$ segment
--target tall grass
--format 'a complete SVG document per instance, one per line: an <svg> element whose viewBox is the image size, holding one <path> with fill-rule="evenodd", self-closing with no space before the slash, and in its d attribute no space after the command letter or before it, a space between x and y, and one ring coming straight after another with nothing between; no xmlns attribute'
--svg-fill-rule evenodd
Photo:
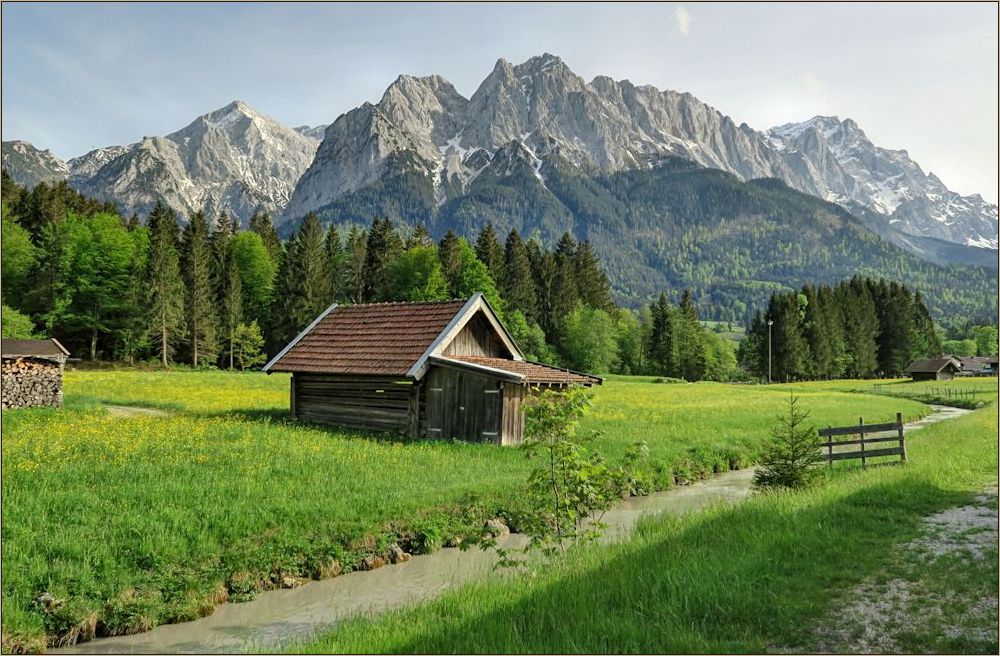
<svg viewBox="0 0 1000 656"><path fill-rule="evenodd" d="M737 506L723 507L682 517L661 516L645 520L630 540L610 546L578 548L559 566L536 570L533 576L500 577L450 593L434 601L374 618L351 620L316 641L296 648L307 653L762 653L772 646L809 644L809 626L847 599L850 588L891 564L895 547L919 534L925 515L962 503L997 475L997 414L992 407L952 422L935 425L913 434L909 466L840 473L826 486L801 492L760 494ZM997 653L995 638L972 644L935 636L935 647ZM996 568L983 563L980 570L996 575Z"/></svg>
<svg viewBox="0 0 1000 656"><path fill-rule="evenodd" d="M287 419L288 377L204 372L70 372L65 377L66 409L20 410L3 412L2 491L4 647L23 651L100 634L128 633L203 615L229 596L241 598L280 583L285 576L321 576L357 565L365 556L382 553L393 540L414 551L436 549L450 537L467 533L515 503L529 467L519 450L483 445L400 439L293 422ZM647 440L660 487L751 462L787 397L788 389L714 384L667 385L617 376L597 391L594 411L582 428L603 431L596 448L616 457L635 439ZM851 421L858 415L884 422L901 410L909 419L927 412L919 403L810 388L801 392L818 425ZM167 417L112 418L99 405L106 403L156 407L170 411ZM45 613L32 601L45 592L66 603L57 613Z"/></svg>

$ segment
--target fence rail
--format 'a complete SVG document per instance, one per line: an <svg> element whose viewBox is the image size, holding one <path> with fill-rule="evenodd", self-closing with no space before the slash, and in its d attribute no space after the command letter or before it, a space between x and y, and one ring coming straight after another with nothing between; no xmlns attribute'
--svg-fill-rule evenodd
<svg viewBox="0 0 1000 656"><path fill-rule="evenodd" d="M906 463L906 453L904 427L901 413L897 413L895 422L865 425L863 418L859 418L859 422L856 426L838 427L827 427L818 431L818 436L827 440L820 443L820 447L826 450L822 457L832 466L834 461L854 459L860 459L862 467L866 467L870 458L900 455L900 463ZM898 446L886 448L870 449L866 446L873 444L883 444L888 442L896 442ZM898 434L893 436L867 437L865 435L894 431ZM837 441L835 437L846 435L860 435L859 439ZM858 445L859 449L846 451L842 450L834 451L835 447L839 447Z"/></svg>

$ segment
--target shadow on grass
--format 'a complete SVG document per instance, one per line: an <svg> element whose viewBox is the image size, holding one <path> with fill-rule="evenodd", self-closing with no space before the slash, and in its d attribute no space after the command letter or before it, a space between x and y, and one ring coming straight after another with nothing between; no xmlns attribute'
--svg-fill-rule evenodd
<svg viewBox="0 0 1000 656"><path fill-rule="evenodd" d="M190 414L202 418L227 418L260 424L264 426L278 426L290 428L300 428L346 439L360 439L384 443L399 443L404 444L422 442L427 440L413 440L399 434L344 427L292 418L288 410L283 408L269 408L265 409L249 408L238 408L223 411L211 412L191 412Z"/></svg>
<svg viewBox="0 0 1000 656"><path fill-rule="evenodd" d="M745 504L687 519L657 518L640 525L636 539L624 546L580 553L536 579L510 579L446 597L395 619L391 627L352 622L319 646L336 652L453 653L697 653L762 652L772 645L808 646L808 627L861 580L878 573L891 556L893 545L910 540L919 532L925 515L967 501L968 494L944 491L926 482L901 478L842 495L831 489L754 499Z"/></svg>

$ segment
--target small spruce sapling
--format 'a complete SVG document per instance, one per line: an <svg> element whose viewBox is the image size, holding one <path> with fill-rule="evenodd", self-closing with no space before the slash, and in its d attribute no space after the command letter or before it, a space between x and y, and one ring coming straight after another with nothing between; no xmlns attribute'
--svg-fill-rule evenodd
<svg viewBox="0 0 1000 656"><path fill-rule="evenodd" d="M778 423L772 430L772 437L765 445L759 468L754 475L753 486L757 489L789 488L794 489L805 487L813 483L819 474L816 466L822 459L817 433L814 426L802 427L810 412L801 409L798 397L791 393L786 414L778 416Z"/></svg>

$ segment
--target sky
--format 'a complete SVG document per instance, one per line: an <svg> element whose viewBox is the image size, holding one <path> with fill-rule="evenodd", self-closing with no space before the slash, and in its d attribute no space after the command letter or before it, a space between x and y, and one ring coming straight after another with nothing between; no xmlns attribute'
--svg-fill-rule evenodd
<svg viewBox="0 0 1000 656"><path fill-rule="evenodd" d="M690 93L740 122L760 130L822 114L853 118L878 146L907 150L915 161L961 194L979 193L994 203L998 198L998 12L996 3L766 4L335 4L245 3L83 4L3 3L2 16L2 139L24 139L67 160L99 147L170 133L237 98L290 126L326 124L365 101L376 102L398 74L441 74L469 97L501 57L516 64L544 51L559 55L574 72L589 80L598 74Z"/></svg>

